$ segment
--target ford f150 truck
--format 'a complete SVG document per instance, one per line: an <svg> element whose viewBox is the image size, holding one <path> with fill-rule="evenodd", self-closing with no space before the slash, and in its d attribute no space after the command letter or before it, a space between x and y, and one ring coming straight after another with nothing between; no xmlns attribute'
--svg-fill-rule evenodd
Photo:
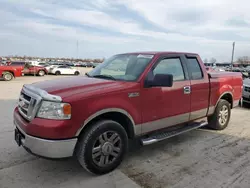
<svg viewBox="0 0 250 188"><path fill-rule="evenodd" d="M121 163L127 151L128 145L128 139L139 139L143 145L148 145L185 132L205 126L218 130L225 129L228 125L231 114L231 109L237 106L242 96L243 83L241 73L219 72L208 73L199 55L190 53L164 52L143 52L141 53L130 53L114 55L84 76L78 77L72 77L50 81L45 81L23 86L20 96L18 105L14 111L15 137L17 144L33 154L47 158L63 158L75 156L85 169L95 174L102 174L110 172Z"/></svg>
<svg viewBox="0 0 250 188"><path fill-rule="evenodd" d="M19 77L23 75L22 71L20 69L16 69L16 68L3 65L4 66L0 66L0 75L5 81L9 81L16 77Z"/></svg>
<svg viewBox="0 0 250 188"><path fill-rule="evenodd" d="M30 65L32 64L26 64L24 67L23 71L25 75L32 75L45 76L43 75L48 74L48 72L46 68L45 67Z"/></svg>

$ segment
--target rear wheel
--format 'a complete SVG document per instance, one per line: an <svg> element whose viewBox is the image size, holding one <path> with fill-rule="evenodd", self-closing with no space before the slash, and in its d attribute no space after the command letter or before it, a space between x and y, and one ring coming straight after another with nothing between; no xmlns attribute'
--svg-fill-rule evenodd
<svg viewBox="0 0 250 188"><path fill-rule="evenodd" d="M110 172L119 166L123 159L127 151L128 145L128 138L125 130L119 123L109 120L103 120L98 122L89 128L81 135L79 140L77 144L76 153L77 158L82 167L83 167L90 172L96 174L104 174Z"/></svg>
<svg viewBox="0 0 250 188"><path fill-rule="evenodd" d="M231 106L229 102L225 100L221 99L218 104L213 115L209 117L208 118L208 127L209 127L216 130L221 130L225 129L228 125L230 119L231 113Z"/></svg>
<svg viewBox="0 0 250 188"><path fill-rule="evenodd" d="M56 71L55 74L56 75L60 75L61 74L60 71Z"/></svg>
<svg viewBox="0 0 250 188"><path fill-rule="evenodd" d="M79 75L80 74L79 71L77 71L73 74L75 75Z"/></svg>
<svg viewBox="0 0 250 188"><path fill-rule="evenodd" d="M44 76L45 75L45 71L41 70L38 72L39 77L40 76Z"/></svg>
<svg viewBox="0 0 250 188"><path fill-rule="evenodd" d="M11 81L14 77L12 73L8 72L4 72L3 75L3 79L6 81Z"/></svg>

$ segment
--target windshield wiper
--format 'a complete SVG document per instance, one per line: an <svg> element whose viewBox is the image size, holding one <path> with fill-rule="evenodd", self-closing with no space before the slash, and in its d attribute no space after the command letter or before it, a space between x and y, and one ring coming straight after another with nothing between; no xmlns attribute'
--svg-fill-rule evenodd
<svg viewBox="0 0 250 188"><path fill-rule="evenodd" d="M115 80L117 79L110 75L95 75L91 77L98 78L105 78Z"/></svg>
<svg viewBox="0 0 250 188"><path fill-rule="evenodd" d="M88 77L92 77L89 75L90 74L86 72L85 75Z"/></svg>

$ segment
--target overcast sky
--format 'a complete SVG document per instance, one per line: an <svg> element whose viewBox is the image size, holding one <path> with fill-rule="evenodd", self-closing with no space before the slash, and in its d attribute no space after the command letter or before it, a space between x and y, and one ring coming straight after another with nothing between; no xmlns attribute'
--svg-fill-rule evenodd
<svg viewBox="0 0 250 188"><path fill-rule="evenodd" d="M244 0L149 0L0 0L0 55L22 55L60 57L77 57L77 39L79 42L78 56L84 58L97 58L108 57L117 53L135 51L176 51L195 52L200 54L203 59L214 57L219 61L231 61L232 42L236 41L236 47L235 52L236 58L243 55L250 55L250 0Z"/></svg>

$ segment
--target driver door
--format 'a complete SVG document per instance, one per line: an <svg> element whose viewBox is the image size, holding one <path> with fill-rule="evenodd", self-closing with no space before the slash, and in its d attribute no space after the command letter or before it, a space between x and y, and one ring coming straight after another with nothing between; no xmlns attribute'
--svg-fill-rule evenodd
<svg viewBox="0 0 250 188"><path fill-rule="evenodd" d="M173 74L173 87L157 87L143 88L141 92L142 106L142 133L146 133L171 126L183 123L189 121L190 117L191 103L190 105L191 99L189 88L190 90L190 81L188 77L188 73L185 65L182 56L173 56L169 55L160 57L150 71L148 75L165 74Z"/></svg>

